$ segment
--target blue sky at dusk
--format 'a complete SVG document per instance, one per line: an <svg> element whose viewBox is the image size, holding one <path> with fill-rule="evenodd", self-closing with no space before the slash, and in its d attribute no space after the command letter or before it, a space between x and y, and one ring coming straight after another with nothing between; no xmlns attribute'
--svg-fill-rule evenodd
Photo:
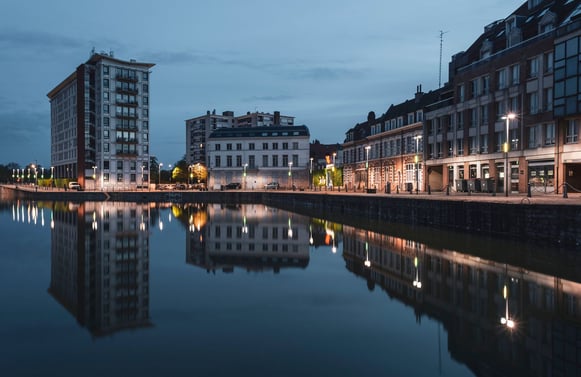
<svg viewBox="0 0 581 377"><path fill-rule="evenodd" d="M424 91L437 89L439 77L440 30L444 31L442 82L447 82L448 63L452 55L465 49L481 34L485 25L507 16L525 2L512 0L469 1L457 0L392 2L384 0L308 0L280 1L267 0L159 1L108 1L90 2L66 0L40 1L2 0L0 11L0 164L16 162L23 166L33 161L50 166L50 105L46 94L89 58L91 50L108 52L113 51L116 58L157 64L152 69L150 91L150 153L165 163L174 163L185 154L185 120L215 109L218 114L229 109L240 115L249 111L275 112L296 117L295 124L305 124L310 128L311 138L326 143L342 143L347 130L365 119L369 110L381 115L389 106L413 97L417 85L422 85Z"/></svg>

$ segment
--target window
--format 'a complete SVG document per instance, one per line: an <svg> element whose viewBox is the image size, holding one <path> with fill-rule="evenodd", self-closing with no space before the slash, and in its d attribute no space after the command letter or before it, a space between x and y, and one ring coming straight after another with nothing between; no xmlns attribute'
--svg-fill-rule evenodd
<svg viewBox="0 0 581 377"><path fill-rule="evenodd" d="M263 143L262 145L262 149L264 150L268 150L268 143Z"/></svg>
<svg viewBox="0 0 581 377"><path fill-rule="evenodd" d="M552 51L545 54L544 55L544 72L547 73L551 73L553 70L553 59L554 55Z"/></svg>
<svg viewBox="0 0 581 377"><path fill-rule="evenodd" d="M294 154L293 156L292 154L292 160L293 166L298 166L298 155Z"/></svg>
<svg viewBox="0 0 581 377"><path fill-rule="evenodd" d="M104 130L103 133L103 138L105 139L109 139L109 130Z"/></svg>
<svg viewBox="0 0 581 377"><path fill-rule="evenodd" d="M123 174L119 173L117 175L117 182L121 183L122 181L123 183Z"/></svg>
<svg viewBox="0 0 581 377"><path fill-rule="evenodd" d="M110 118L108 117L104 117L103 120L103 126L107 128L108 127L110 126Z"/></svg>
<svg viewBox="0 0 581 377"><path fill-rule="evenodd" d="M148 72L143 72L142 77L143 81L148 81Z"/></svg>
<svg viewBox="0 0 581 377"><path fill-rule="evenodd" d="M283 166L288 166L288 154L287 156L286 154L282 156L282 166L285 167Z"/></svg>
<svg viewBox="0 0 581 377"><path fill-rule="evenodd" d="M480 142L480 152L483 153L488 153L488 135L481 135Z"/></svg>
<svg viewBox="0 0 581 377"><path fill-rule="evenodd" d="M278 143L274 142L272 144L272 149L274 150L278 150Z"/></svg>
<svg viewBox="0 0 581 377"><path fill-rule="evenodd" d="M479 90L478 79L473 79L475 80L470 81L471 93L472 97L474 98L479 96Z"/></svg>
<svg viewBox="0 0 581 377"><path fill-rule="evenodd" d="M105 160L104 162L103 160L103 169L105 170L109 170L110 162L109 160Z"/></svg>
<svg viewBox="0 0 581 377"><path fill-rule="evenodd" d="M143 96L142 99L143 105L148 105L148 98L147 96Z"/></svg>
<svg viewBox="0 0 581 377"><path fill-rule="evenodd" d="M461 112L459 112L455 115L457 115L456 120L456 125L458 130L459 130L463 129L464 125L464 120L463 113Z"/></svg>
<svg viewBox="0 0 581 377"><path fill-rule="evenodd" d="M512 66L511 67L511 81L512 85L515 85L519 83L520 79L520 65L516 64Z"/></svg>
<svg viewBox="0 0 581 377"><path fill-rule="evenodd" d="M103 66L103 74L105 75L109 75L109 66L105 66L107 65Z"/></svg>
<svg viewBox="0 0 581 377"><path fill-rule="evenodd" d="M236 150L242 150L242 145L241 143L237 143L236 146Z"/></svg>
<svg viewBox="0 0 581 377"><path fill-rule="evenodd" d="M105 88L109 88L109 79L103 79L103 87Z"/></svg>
<svg viewBox="0 0 581 377"><path fill-rule="evenodd" d="M249 167L250 169L254 169L256 167L255 164L255 156L253 155L249 155Z"/></svg>
<svg viewBox="0 0 581 377"><path fill-rule="evenodd" d="M132 182L132 183L136 182L136 174L130 174L130 182Z"/></svg>
<svg viewBox="0 0 581 377"><path fill-rule="evenodd" d="M148 84L143 84L142 89L142 90L144 94L148 93Z"/></svg>
<svg viewBox="0 0 581 377"><path fill-rule="evenodd" d="M554 145L555 143L555 128L554 124L550 123L552 124L547 124L543 127L545 127L545 137L544 144L548 146L549 145Z"/></svg>
<svg viewBox="0 0 581 377"><path fill-rule="evenodd" d="M539 109L538 104L538 94L535 92L529 94L529 102L530 112L531 114L535 114L538 113Z"/></svg>
<svg viewBox="0 0 581 377"><path fill-rule="evenodd" d="M272 166L274 167L278 167L278 155L273 155L272 158Z"/></svg>
<svg viewBox="0 0 581 377"><path fill-rule="evenodd" d="M543 94L543 110L546 111L552 111L553 107L553 88L545 88Z"/></svg>
<svg viewBox="0 0 581 377"><path fill-rule="evenodd" d="M142 113L144 117L148 117L148 109L142 109Z"/></svg>
<svg viewBox="0 0 581 377"><path fill-rule="evenodd" d="M569 120L567 125L566 132L566 143L576 143L578 140L578 136L579 120L574 119L576 120Z"/></svg>
<svg viewBox="0 0 581 377"><path fill-rule="evenodd" d="M457 139L456 143L457 145L457 155L461 156L462 154L463 156L464 152L463 139Z"/></svg>
<svg viewBox="0 0 581 377"><path fill-rule="evenodd" d="M226 150L231 151L232 149L232 145L231 143L227 143L226 146Z"/></svg>
<svg viewBox="0 0 581 377"><path fill-rule="evenodd" d="M123 161L119 160L118 159L116 166L117 164L117 170L123 170Z"/></svg>
<svg viewBox="0 0 581 377"><path fill-rule="evenodd" d="M537 148L539 144L537 138L537 127L535 126L529 128L528 137L528 148Z"/></svg>
<svg viewBox="0 0 581 377"><path fill-rule="evenodd" d="M458 94L458 98L459 102L464 102L465 98L464 86L462 83L460 86L459 84L457 88Z"/></svg>
<svg viewBox="0 0 581 377"><path fill-rule="evenodd" d="M534 78L538 76L539 66L539 61L537 57L533 58L528 60L528 77L530 78Z"/></svg>
<svg viewBox="0 0 581 377"><path fill-rule="evenodd" d="M110 143L104 143L103 146L103 150L104 152L108 152L110 151L109 144Z"/></svg>
<svg viewBox="0 0 581 377"><path fill-rule="evenodd" d="M283 142L282 145L282 149L284 150L288 150L288 142Z"/></svg>
<svg viewBox="0 0 581 377"><path fill-rule="evenodd" d="M249 150L255 150L255 143L249 143Z"/></svg>
<svg viewBox="0 0 581 377"><path fill-rule="evenodd" d="M299 143L297 142L293 142L292 146L293 150L298 150L299 148Z"/></svg>
<svg viewBox="0 0 581 377"><path fill-rule="evenodd" d="M135 171L136 169L136 161L130 161L130 169L131 171Z"/></svg>
<svg viewBox="0 0 581 377"><path fill-rule="evenodd" d="M108 104L104 104L103 107L103 111L105 114L109 114L109 106Z"/></svg>
<svg viewBox="0 0 581 377"><path fill-rule="evenodd" d="M481 86L482 94L487 94L489 91L489 82L490 80L488 75L481 77Z"/></svg>
<svg viewBox="0 0 581 377"><path fill-rule="evenodd" d="M230 155L228 155L227 158L226 166L228 167L232 167L233 159L232 161L232 156Z"/></svg>
<svg viewBox="0 0 581 377"><path fill-rule="evenodd" d="M215 144L215 149L216 151L220 151L221 149L221 144Z"/></svg>
<svg viewBox="0 0 581 377"><path fill-rule="evenodd" d="M501 69L496 72L497 89L502 89L506 88L507 84L506 75L506 69Z"/></svg>
<svg viewBox="0 0 581 377"><path fill-rule="evenodd" d="M267 167L269 166L268 161L268 155L263 155L262 158L262 165L263 167Z"/></svg>
<svg viewBox="0 0 581 377"><path fill-rule="evenodd" d="M215 156L215 167L221 167L221 156Z"/></svg>
<svg viewBox="0 0 581 377"><path fill-rule="evenodd" d="M238 167L242 167L242 157L241 155L237 155L236 158L236 166Z"/></svg>

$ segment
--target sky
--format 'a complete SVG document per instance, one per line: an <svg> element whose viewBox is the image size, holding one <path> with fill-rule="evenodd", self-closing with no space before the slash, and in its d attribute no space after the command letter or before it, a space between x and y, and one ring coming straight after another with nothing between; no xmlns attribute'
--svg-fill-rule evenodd
<svg viewBox="0 0 581 377"><path fill-rule="evenodd" d="M526 1L522 0L409 0L401 2L382 0L180 0L154 1L2 0L0 10L0 165L15 162L23 166L33 162L50 167L50 103L46 94L89 58L91 50L113 52L117 59L154 63L150 79L150 154L169 165L185 156L185 120L215 109L218 114L229 110L238 115L256 111L295 116L295 124L308 126L312 139L327 144L343 142L347 131L359 122L366 121L369 110L381 115L392 105L412 98L419 84L427 92L448 81L448 64L453 55L468 48L489 23L506 17ZM443 31L442 68L440 72L440 35Z"/></svg>

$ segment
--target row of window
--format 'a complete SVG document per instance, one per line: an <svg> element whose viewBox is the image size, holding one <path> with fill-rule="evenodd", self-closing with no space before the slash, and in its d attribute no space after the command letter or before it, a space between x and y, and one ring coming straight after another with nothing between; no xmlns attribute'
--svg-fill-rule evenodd
<svg viewBox="0 0 581 377"><path fill-rule="evenodd" d="M131 79L138 79L138 72L137 70L118 67L111 67L107 65L103 65L103 76L109 76L111 70L114 70L116 77L126 78ZM141 79L144 81L148 81L148 72L141 72Z"/></svg>
<svg viewBox="0 0 581 377"><path fill-rule="evenodd" d="M242 143L235 143L237 144L230 143L226 143L225 146L227 151L233 150L234 145L237 150L243 150L243 146ZM281 142L282 150L289 150L289 142ZM272 150L279 150L279 143L274 141L271 145ZM256 144L252 142L248 144L248 150L256 150ZM292 150L299 150L299 142L292 142ZM214 149L218 151L222 150L222 145L216 142ZM269 150L269 143L265 142L262 145L262 150Z"/></svg>
<svg viewBox="0 0 581 377"><path fill-rule="evenodd" d="M369 145L369 149L366 149L366 146L360 146L356 148L347 149L343 151L343 161L346 163L351 163L380 158L384 157L397 156L403 154L422 153L423 149L423 144L418 136L408 136L403 137L397 136L392 137L391 139Z"/></svg>
<svg viewBox="0 0 581 377"><path fill-rule="evenodd" d="M125 175L121 173L113 174L107 172L103 173L103 181L106 182L112 182L111 177L116 177L116 181L117 183L121 183L125 182L124 176ZM129 174L129 182L132 183L137 183L137 175L135 174ZM140 177L139 182L148 182L149 180L149 175L144 173L141 177L141 174Z"/></svg>
<svg viewBox="0 0 581 377"><path fill-rule="evenodd" d="M488 94L491 90L490 75L484 75L474 79L469 82L469 96L467 96L465 85L464 83L457 86L457 98L459 102L463 102L469 99ZM519 63L510 66L502 68L496 71L495 76L495 89L501 90L511 86L520 84L521 80L521 68ZM554 53L550 51L541 56L534 57L527 60L527 68L526 77L530 79L538 77L541 69L541 58L543 72L546 74L552 73L554 65L553 60Z"/></svg>
<svg viewBox="0 0 581 377"><path fill-rule="evenodd" d="M115 89L117 90L129 92L137 92L139 87L136 83L132 82L116 81L115 84ZM103 89L110 89L110 80L104 77L103 82ZM149 90L149 85L145 83L141 85L143 95L146 95ZM106 92L108 96L108 91L104 90L104 95Z"/></svg>
<svg viewBox="0 0 581 377"><path fill-rule="evenodd" d="M261 167L286 167L291 165L297 167L299 166L299 158L296 154L291 157L293 161L289 161L289 155L284 155L280 156L276 155L262 155L262 163ZM222 156L216 155L214 159L214 166L217 168L222 167L237 167L241 168L244 167L242 159L242 155L238 155L234 156L230 155L224 156L227 158L224 166L222 164ZM247 168L252 169L257 168L256 163L256 158L253 154L248 157Z"/></svg>
<svg viewBox="0 0 581 377"><path fill-rule="evenodd" d="M121 117L129 117L138 118L138 112L135 107L115 106L111 106L115 109L115 115ZM103 114L110 114L110 104L103 104ZM147 118L149 115L147 108L142 108L141 111L142 117Z"/></svg>
<svg viewBox="0 0 581 377"><path fill-rule="evenodd" d="M262 226L262 240L275 240L279 239L279 234L281 239L286 240L290 239L297 240L299 235L298 228L294 227L288 228L290 227L266 226ZM242 226L233 227L229 225L224 227L225 229L225 237L229 239L234 237L234 231L235 233L235 238L242 239L245 233L243 230ZM256 228L253 224L248 224L246 231L249 239L255 239ZM216 225L214 229L214 236L217 238L222 238L222 226Z"/></svg>

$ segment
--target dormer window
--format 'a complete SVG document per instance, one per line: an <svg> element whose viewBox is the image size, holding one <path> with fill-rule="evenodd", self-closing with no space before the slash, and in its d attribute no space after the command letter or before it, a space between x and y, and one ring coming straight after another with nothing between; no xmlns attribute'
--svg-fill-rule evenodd
<svg viewBox="0 0 581 377"><path fill-rule="evenodd" d="M492 42L490 40L486 39L482 44L482 46L480 50L480 58L483 59L487 58L488 57L492 54L492 50L493 46Z"/></svg>
<svg viewBox="0 0 581 377"><path fill-rule="evenodd" d="M528 0L528 9L530 10L541 4L542 0Z"/></svg>
<svg viewBox="0 0 581 377"><path fill-rule="evenodd" d="M541 18L538 25L539 29L538 31L539 33L540 34L548 32L554 29L555 28L556 16L553 12L548 11L548 7L546 10L542 12Z"/></svg>

